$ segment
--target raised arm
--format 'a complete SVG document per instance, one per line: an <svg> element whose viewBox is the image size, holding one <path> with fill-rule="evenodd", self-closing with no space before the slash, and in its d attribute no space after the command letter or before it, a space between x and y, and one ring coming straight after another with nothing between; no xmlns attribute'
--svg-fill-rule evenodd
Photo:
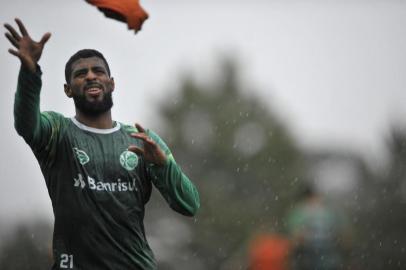
<svg viewBox="0 0 406 270"><path fill-rule="evenodd" d="M145 131L140 125L136 124L136 127L139 133L133 133L132 136L143 141L143 148L132 145L127 149L143 156L148 165L148 170L152 181L155 186L160 192L172 209L184 215L191 216L195 215L200 205L199 195L197 189L176 163L165 143L155 134L149 131Z"/></svg>
<svg viewBox="0 0 406 270"><path fill-rule="evenodd" d="M41 131L46 129L41 129L41 116L39 108L39 104L41 84L41 71L38 65L44 46L50 37L50 33L45 33L39 42L33 41L24 25L19 18L15 20L21 33L19 33L9 24L4 24L4 27L9 31L5 33L6 37L14 47L14 49L8 49L9 53L19 58L21 65L20 73L18 79L17 91L15 97L14 109L15 127L17 131L30 145L41 140L46 140L46 136L42 136ZM45 127L48 125L43 123Z"/></svg>

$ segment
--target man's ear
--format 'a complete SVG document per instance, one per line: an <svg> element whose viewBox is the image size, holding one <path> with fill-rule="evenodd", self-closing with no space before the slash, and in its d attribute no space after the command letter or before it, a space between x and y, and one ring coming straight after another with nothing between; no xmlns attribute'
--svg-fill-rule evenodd
<svg viewBox="0 0 406 270"><path fill-rule="evenodd" d="M72 91L69 85L68 84L64 84L64 91L67 97L72 98Z"/></svg>
<svg viewBox="0 0 406 270"><path fill-rule="evenodd" d="M113 92L115 88L115 84L114 79L112 76L110 80L111 80L111 84L112 90Z"/></svg>

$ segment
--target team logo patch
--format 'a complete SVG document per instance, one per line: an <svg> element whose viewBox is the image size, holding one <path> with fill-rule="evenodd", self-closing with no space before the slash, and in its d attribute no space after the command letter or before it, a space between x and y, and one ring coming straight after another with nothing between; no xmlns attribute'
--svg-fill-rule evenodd
<svg viewBox="0 0 406 270"><path fill-rule="evenodd" d="M126 150L120 156L120 163L122 166L124 168L129 171L131 171L135 169L135 168L138 164L138 156L134 153L130 151Z"/></svg>
<svg viewBox="0 0 406 270"><path fill-rule="evenodd" d="M76 148L73 148L74 151L81 165L84 165L90 161L90 159L86 152L75 147Z"/></svg>
<svg viewBox="0 0 406 270"><path fill-rule="evenodd" d="M86 185L82 175L80 174L78 174L78 178L76 178L78 179L74 178L74 187L79 187L79 186L83 189Z"/></svg>

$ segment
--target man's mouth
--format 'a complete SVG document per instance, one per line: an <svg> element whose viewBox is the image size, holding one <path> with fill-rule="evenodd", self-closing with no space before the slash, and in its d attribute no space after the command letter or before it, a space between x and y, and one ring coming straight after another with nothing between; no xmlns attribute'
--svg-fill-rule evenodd
<svg viewBox="0 0 406 270"><path fill-rule="evenodd" d="M101 92L102 94L103 89L101 85L88 85L90 86L85 86L85 90L89 95L94 96L98 96Z"/></svg>

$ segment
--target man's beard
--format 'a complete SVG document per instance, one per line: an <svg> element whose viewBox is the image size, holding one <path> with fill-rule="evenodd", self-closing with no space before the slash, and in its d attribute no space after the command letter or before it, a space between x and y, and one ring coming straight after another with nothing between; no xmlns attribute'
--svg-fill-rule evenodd
<svg viewBox="0 0 406 270"><path fill-rule="evenodd" d="M90 102L87 100L85 95L81 95L75 96L72 98L74 99L75 107L84 114L93 117L98 116L106 112L112 108L113 104L112 97L112 93L110 92L105 94L102 101L92 102Z"/></svg>

